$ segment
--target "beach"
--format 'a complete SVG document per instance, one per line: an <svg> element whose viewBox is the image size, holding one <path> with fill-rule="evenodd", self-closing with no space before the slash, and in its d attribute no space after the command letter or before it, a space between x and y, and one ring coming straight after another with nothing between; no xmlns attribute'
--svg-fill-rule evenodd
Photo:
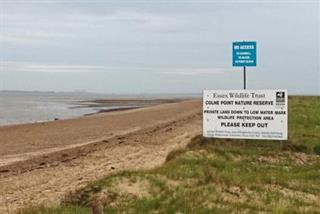
<svg viewBox="0 0 320 214"><path fill-rule="evenodd" d="M165 103L169 103L190 99L190 95L164 95L166 94L149 95L145 94L141 95L126 95L89 93L81 92L55 92L25 91L0 91L0 126L31 123L38 123L56 120L69 119L93 114L100 112L120 111L121 110L138 108Z"/></svg>
<svg viewBox="0 0 320 214"><path fill-rule="evenodd" d="M193 137L201 133L202 113L201 115L202 101L197 99L183 101L167 102L142 108L100 113L71 119L53 121L30 124L13 125L0 127L0 212L11 212L30 204L37 204L46 203L57 204L62 197L67 193L83 186L94 180L118 171L129 169L148 169L159 165L163 163L168 152L176 148L182 147ZM98 101L102 103L111 101Z"/></svg>

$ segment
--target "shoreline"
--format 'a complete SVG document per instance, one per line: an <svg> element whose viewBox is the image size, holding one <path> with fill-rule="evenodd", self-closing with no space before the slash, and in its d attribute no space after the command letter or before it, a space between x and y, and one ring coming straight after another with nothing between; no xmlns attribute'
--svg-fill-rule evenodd
<svg viewBox="0 0 320 214"><path fill-rule="evenodd" d="M53 117L53 118L35 121L31 120L28 122L5 123L1 124L0 122L0 128L5 127L17 126L24 125L39 124L57 121L61 121L85 117L98 114L112 112L116 112L136 109L168 103L175 103L190 100L189 98L170 98L166 99L160 98L120 98L116 99L103 99L85 100L81 100L77 101L72 105L69 106L68 109L90 109L93 111L89 113L85 113L74 116L62 118L58 116Z"/></svg>
<svg viewBox="0 0 320 214"><path fill-rule="evenodd" d="M101 109L96 111L96 112L85 114L82 116L88 116L102 113L113 112L129 110L137 109L163 104L172 103L176 103L188 100L190 100L191 99L183 98L172 98L164 99L160 98L144 99L139 98L133 99L120 98L118 99L101 99L95 100L81 101L78 103L87 103L87 104L79 106L71 107L72 108L104 108L106 109Z"/></svg>
<svg viewBox="0 0 320 214"><path fill-rule="evenodd" d="M114 112L123 111L136 109L145 108L145 106L141 106L137 107L123 107L108 109L102 109L97 111L97 112L85 114L83 115L84 117L94 115L103 113Z"/></svg>
<svg viewBox="0 0 320 214"><path fill-rule="evenodd" d="M8 125L0 126L0 156L5 156L13 154L19 154L42 150L48 148L52 148L98 140L133 131L149 125L173 119L192 111L194 107L200 104L200 100L190 100L174 103L169 103L143 107L139 108L121 109L116 109L104 111L90 115L67 119L53 121Z"/></svg>

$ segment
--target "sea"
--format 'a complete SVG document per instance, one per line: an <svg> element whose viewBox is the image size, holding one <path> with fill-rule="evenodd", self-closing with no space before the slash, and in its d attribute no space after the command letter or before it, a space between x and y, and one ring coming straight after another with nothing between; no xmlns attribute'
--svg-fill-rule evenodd
<svg viewBox="0 0 320 214"><path fill-rule="evenodd" d="M114 106L110 107L106 106L102 107L90 106L93 100L102 99L132 98L166 98L179 97L179 95L159 95L155 96L147 95L125 95L105 94L101 94L82 92L42 92L34 91L30 92L22 91L0 91L0 126L16 124L33 123L73 118L95 113L99 111L118 108ZM119 106L120 108L124 106Z"/></svg>
<svg viewBox="0 0 320 214"><path fill-rule="evenodd" d="M82 107L86 101L103 98L104 95L84 93L66 93L44 92L33 92L11 91L0 91L0 126L6 125L50 121L57 119L64 119L78 117L87 114L93 113L98 111L98 109L86 107Z"/></svg>

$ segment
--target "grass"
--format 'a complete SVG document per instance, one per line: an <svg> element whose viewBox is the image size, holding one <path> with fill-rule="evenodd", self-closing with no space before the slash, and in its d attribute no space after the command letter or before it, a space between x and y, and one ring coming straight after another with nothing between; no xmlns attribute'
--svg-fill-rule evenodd
<svg viewBox="0 0 320 214"><path fill-rule="evenodd" d="M291 144L305 146L309 152L314 151L315 147L320 145L320 97L306 97L303 96L299 97L290 97L289 100L289 141Z"/></svg>
<svg viewBox="0 0 320 214"><path fill-rule="evenodd" d="M67 206L51 207L47 207L43 205L39 206L31 206L27 207L20 211L21 212L22 212L25 214L33 214L37 213L42 214L84 214L91 213L91 209L83 207L69 205Z"/></svg>
<svg viewBox="0 0 320 214"><path fill-rule="evenodd" d="M102 179L67 195L58 207L41 206L37 207L30 207L20 210L20 214L39 213L47 214L56 213L91 213L91 207L103 193L105 197L99 201L104 205L104 213L228 213L232 212L241 213L256 213L260 212L283 213L320 213L320 158L319 154L320 142L320 97L290 97L289 104L289 140L281 145L278 141L236 140L214 139L208 139L198 136L192 139L186 148L173 151L167 156L166 163L160 167L146 171L125 171Z"/></svg>

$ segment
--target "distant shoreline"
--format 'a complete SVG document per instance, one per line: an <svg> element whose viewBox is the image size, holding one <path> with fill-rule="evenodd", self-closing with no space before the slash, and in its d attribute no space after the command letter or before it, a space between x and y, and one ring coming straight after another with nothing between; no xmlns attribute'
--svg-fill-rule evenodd
<svg viewBox="0 0 320 214"><path fill-rule="evenodd" d="M89 116L102 113L115 112L119 111L132 110L134 109L145 108L142 106L138 107L126 107L120 108L122 107L110 109L103 109L93 113L84 114L83 116Z"/></svg>
<svg viewBox="0 0 320 214"><path fill-rule="evenodd" d="M184 99L175 98L169 99L160 99L162 98L156 99L131 98L129 99L120 98L118 99L101 99L82 101L78 101L82 105L70 107L71 109L76 108L103 108L95 112L82 115L84 116L88 116L97 114L102 113L130 110L135 109L162 104L169 103L175 103L187 100L186 98Z"/></svg>
<svg viewBox="0 0 320 214"><path fill-rule="evenodd" d="M180 101L188 100L188 98L166 98L168 99L160 98L114 98L110 99L106 98L106 99L85 100L77 102L80 105L76 105L70 108L101 108L105 107L108 108L117 107L121 108L126 107L142 107L155 105L159 104L170 103L182 102Z"/></svg>

